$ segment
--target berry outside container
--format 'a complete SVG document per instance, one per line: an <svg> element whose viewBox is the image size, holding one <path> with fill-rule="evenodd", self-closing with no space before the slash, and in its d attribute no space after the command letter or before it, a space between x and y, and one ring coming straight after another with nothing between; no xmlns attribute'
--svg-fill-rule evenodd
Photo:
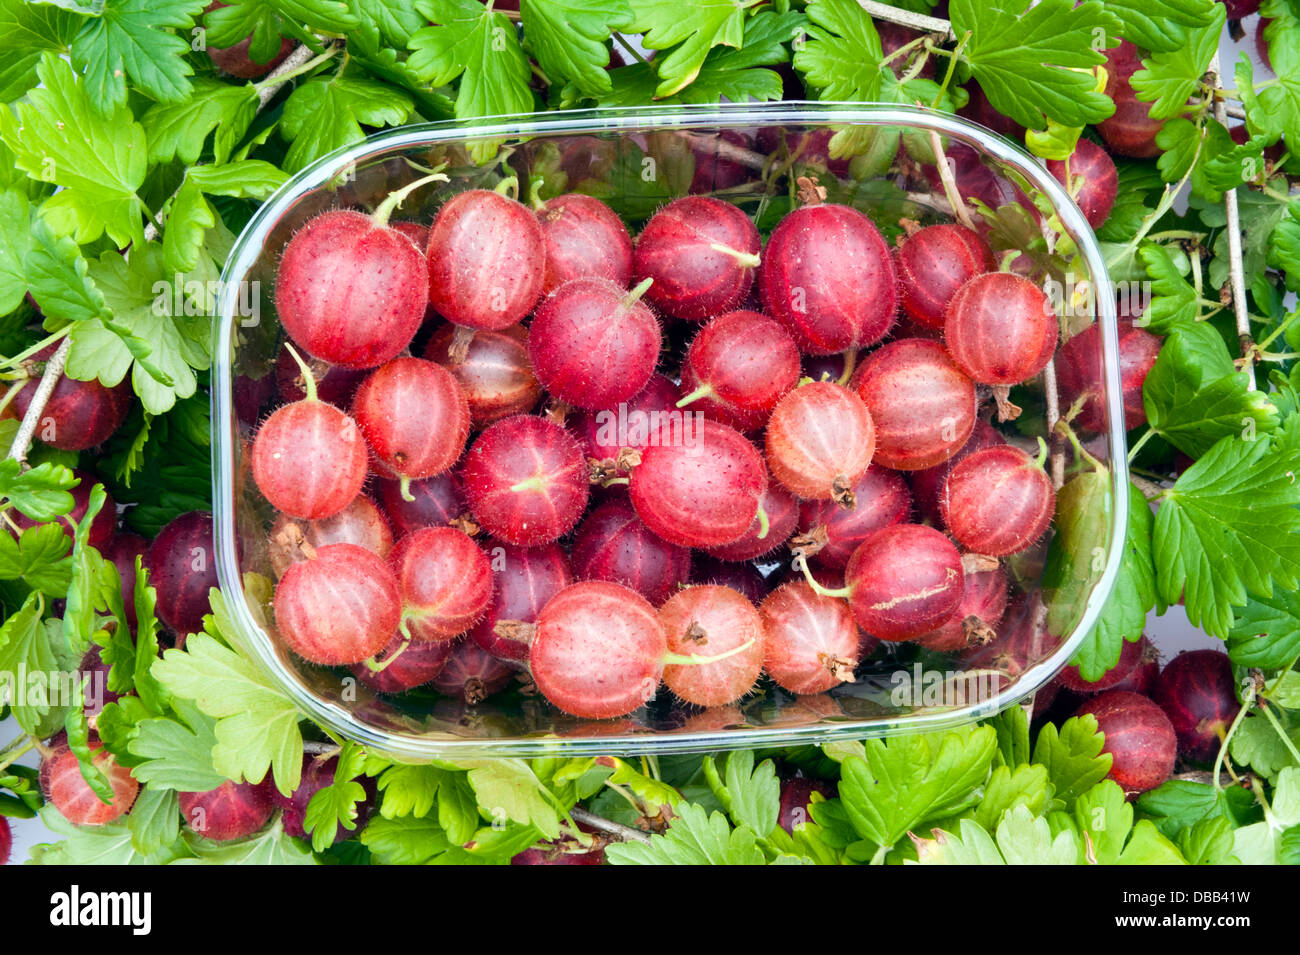
<svg viewBox="0 0 1300 955"><path fill-rule="evenodd" d="M1117 577L1129 505L1115 297L1096 238L1062 186L1022 149L979 125L917 107L785 102L552 113L396 128L326 157L291 178L251 219L230 253L222 278L212 380L216 543L227 640L237 643L312 720L395 759L414 762L463 756L533 756L558 752L644 754L798 745L936 730L986 717L1031 699L1066 664L1095 624ZM441 163L450 181L422 187L408 196L393 218L425 223L451 194L470 188L492 188L512 174L527 188L540 178L543 196L578 190L601 197L623 217L633 236L660 205L686 193L714 195L745 210L765 238L783 214L822 185L827 201L851 205L871 217L891 245L911 227L955 221L950 189L981 201L970 208L999 265L1032 272L1058 311L1061 344L1095 321L1101 328L1092 362L1100 371L1094 430L1071 436L1049 426L1069 410L1056 388L1053 364L1008 396L1024 412L999 432L1035 456L1044 437L1053 451L1045 465L1058 487L1058 514L1044 542L1001 562L1011 598L997 627L977 633L961 651L940 653L909 643L880 643L863 656L852 681L814 696L794 696L763 677L750 695L729 706L704 710L677 702L665 688L624 719L590 721L563 715L524 683L473 704L423 688L396 697L375 693L345 668L321 667L298 659L277 637L272 606L276 578L267 541L277 514L258 491L249 471L252 434L274 406L275 361L284 337L275 310L276 269L286 242L312 217L333 208L373 209L386 195ZM665 326L668 375L697 325L678 321ZM784 550L760 567L770 585L790 572L790 554ZM847 148L847 158L828 158L830 136ZM950 175L938 175L935 146L943 150Z"/></svg>

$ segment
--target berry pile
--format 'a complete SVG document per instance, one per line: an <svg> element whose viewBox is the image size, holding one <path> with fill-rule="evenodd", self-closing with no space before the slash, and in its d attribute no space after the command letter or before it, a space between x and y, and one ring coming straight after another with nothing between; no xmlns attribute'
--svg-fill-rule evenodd
<svg viewBox="0 0 1300 955"><path fill-rule="evenodd" d="M1161 668L1156 647L1144 635L1137 641L1124 643L1118 663L1095 682L1084 680L1077 666L1068 666L1038 694L1049 718L1060 721L1071 715L1093 714L1106 738L1104 750L1113 759L1109 775L1131 795L1154 789L1168 780L1179 764L1189 769L1204 769L1213 763L1241 706L1232 663L1227 653L1212 649L1189 650L1176 655Z"/></svg>
<svg viewBox="0 0 1300 955"><path fill-rule="evenodd" d="M284 645L309 663L347 668L382 695L426 686L473 703L519 679L564 713L595 720L626 716L663 690L695 707L723 707L749 694L764 675L793 694L822 693L848 681L880 643L909 641L939 652L969 651L993 639L1009 598L1003 560L1040 542L1051 527L1056 497L1039 448L1001 433L1008 388L1035 378L1056 352L1059 323L1051 302L1032 280L997 268L983 236L958 224L906 225L893 249L869 216L807 190L765 239L740 207L703 195L676 199L652 214L636 236L602 200L574 193L524 205L513 180L452 195L428 223L388 221L403 197L440 176L427 176L384 199L372 214L343 209L318 214L289 240L279 261L274 300L287 339L275 367L280 405L248 428L251 484L267 502L275 629Z"/></svg>

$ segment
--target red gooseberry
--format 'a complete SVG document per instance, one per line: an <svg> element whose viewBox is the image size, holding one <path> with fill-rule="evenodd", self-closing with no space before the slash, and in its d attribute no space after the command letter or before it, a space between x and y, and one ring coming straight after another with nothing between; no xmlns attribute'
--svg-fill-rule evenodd
<svg viewBox="0 0 1300 955"><path fill-rule="evenodd" d="M341 543L320 547L310 559L291 564L281 579L275 591L274 613L277 630L288 647L307 661L328 665L345 665L359 662L383 650L397 630L402 614L401 596L395 575L381 557L355 544Z"/></svg>
<svg viewBox="0 0 1300 955"><path fill-rule="evenodd" d="M889 468L912 471L934 466L948 460L966 443L975 425L977 404L974 382L958 368L939 342L912 338L891 342L873 353L855 373L853 387L870 412L876 435L875 462Z"/></svg>
<svg viewBox="0 0 1300 955"><path fill-rule="evenodd" d="M851 207L834 204L820 204L801 207L787 214L773 230L763 257L760 284L764 312L784 325L804 353L827 354L870 345L882 339L895 323L898 300L897 279L891 255L878 229L866 216Z"/></svg>
<svg viewBox="0 0 1300 955"><path fill-rule="evenodd" d="M560 425L541 417L520 415L500 420L483 431L467 453L462 470L463 487L474 519L492 535L519 546L534 546L554 541L572 529L586 507L589 491L586 460L578 441Z"/></svg>

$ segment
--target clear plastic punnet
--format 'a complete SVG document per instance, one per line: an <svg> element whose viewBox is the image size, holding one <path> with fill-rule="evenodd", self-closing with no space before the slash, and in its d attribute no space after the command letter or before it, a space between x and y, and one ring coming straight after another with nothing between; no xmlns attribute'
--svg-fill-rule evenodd
<svg viewBox="0 0 1300 955"><path fill-rule="evenodd" d="M375 750L406 762L472 756L533 756L557 752L646 754L812 744L938 729L983 718L1042 694L1096 624L1117 576L1130 503L1117 337L1117 297L1097 241L1066 189L1023 149L978 125L925 109L863 104L783 103L566 112L403 127L370 137L299 172L256 212L234 245L222 275L212 377L216 543L227 639L239 644L314 721ZM783 215L805 202L849 205L871 218L890 247L922 226L965 221L993 252L993 268L1025 275L1047 294L1060 325L1058 350L1040 374L1012 388L978 387L982 423L1041 463L1056 486L1056 513L1044 537L1017 554L963 556L967 587L975 576L1007 598L986 615L951 620L954 641L879 641L864 632L855 664L830 691L797 696L764 674L739 701L708 709L685 703L663 686L652 687L643 705L619 719L581 719L547 702L524 667L500 680L461 674L450 695L428 684L395 695L378 691L351 668L314 665L291 652L276 632L274 602L283 559L276 554L277 510L260 494L249 464L254 436L294 379L275 305L277 272L286 243L312 218L331 209L374 210L388 195L437 169L448 179L411 190L391 218L426 225L449 198L468 189L494 189L513 177L523 203L575 192L598 197L619 215L634 238L657 209L681 195L709 195L742 209L766 240ZM798 559L789 545L739 566L760 593L796 578ZM683 355L701 322L664 319L659 372L677 382ZM911 523L936 525L933 474L906 470ZM941 333L910 324L903 310L891 335L855 357L859 372L873 351L901 337L939 339ZM1099 327L1070 347L1074 376L1092 382L1087 395L1068 394L1060 369L1066 344L1094 324ZM843 358L804 359L804 376L851 378ZM442 320L432 314L410 348L419 357ZM612 492L593 485L593 503ZM363 493L379 499L373 476ZM530 413L555 411L542 399Z"/></svg>

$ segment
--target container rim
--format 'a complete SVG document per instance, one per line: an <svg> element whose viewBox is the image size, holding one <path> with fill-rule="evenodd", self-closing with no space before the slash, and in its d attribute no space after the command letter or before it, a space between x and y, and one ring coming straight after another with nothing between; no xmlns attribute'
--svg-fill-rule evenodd
<svg viewBox="0 0 1300 955"><path fill-rule="evenodd" d="M1066 664L1095 624L1118 579L1129 514L1129 487L1114 289L1101 250L1089 224L1061 184L1027 151L989 129L956 116L923 107L835 101L789 101L598 108L439 121L393 128L325 155L291 177L254 214L240 234L222 270L213 335L212 415L213 491L217 577L240 644L309 718L377 752L415 762L458 756L530 757L618 752L629 755L716 751L743 747L804 745L943 730L988 718L1030 697ZM260 257L266 236L303 192L326 185L359 162L398 149L442 143L627 131L841 123L846 125L909 126L956 139L1009 166L1048 197L1090 271L1095 319L1101 328L1105 396L1109 413L1107 441L1112 531L1103 565L1073 632L1049 656L1022 671L1012 686L974 704L882 718L853 718L790 728L598 735L468 738L445 734L419 736L388 733L358 721L345 704L326 701L309 692L281 663L270 638L248 609L236 548L235 477L232 350L240 285Z"/></svg>

